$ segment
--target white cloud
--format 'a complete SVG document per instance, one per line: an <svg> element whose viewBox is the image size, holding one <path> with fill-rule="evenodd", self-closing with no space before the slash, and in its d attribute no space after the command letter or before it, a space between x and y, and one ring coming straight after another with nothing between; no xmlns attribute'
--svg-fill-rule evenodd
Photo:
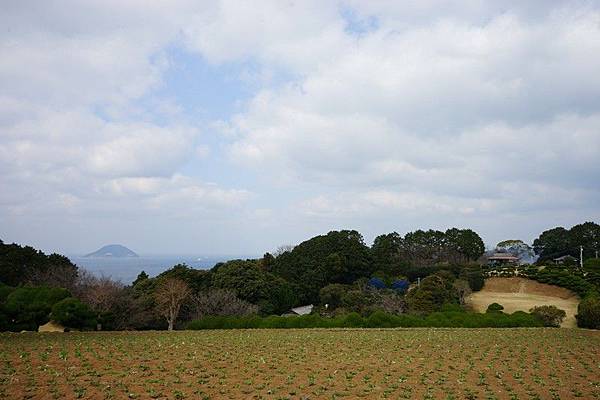
<svg viewBox="0 0 600 400"><path fill-rule="evenodd" d="M189 146L193 139L195 133L192 129L183 127L172 127L166 128L145 124L111 124L105 128L109 132L105 135L111 139L93 147L87 157L91 170L100 174L123 176L161 176L173 174L181 164L183 160L190 156L192 150Z"/></svg>
<svg viewBox="0 0 600 400"><path fill-rule="evenodd" d="M542 213L579 218L599 216L597 178L600 174L600 77L600 10L594 2L369 1L301 2L264 1L259 4L225 0L218 2L177 1L165 3L103 1L31 4L14 1L2 9L0 42L0 186L0 202L7 215L75 215L91 211L103 216L127 212L138 217L185 216L187 210L196 217L239 221L228 226L230 232L247 220L286 218L293 230L302 217L327 219L331 226L356 222L367 216L380 220L389 215L445 224L462 217L480 227L494 215L509 219L518 214L540 226ZM232 119L215 118L205 125L223 134L204 141L205 130L195 123L186 106L170 96L156 95L172 62L169 55L170 46L188 51L217 68L243 64L241 78L260 88ZM223 150L235 167L219 175L222 181L241 187L259 182L252 192L203 183L196 165L206 162L213 171L223 168ZM250 202L254 209L241 211Z"/></svg>
<svg viewBox="0 0 600 400"><path fill-rule="evenodd" d="M232 159L296 180L341 188L358 185L363 191L392 185L396 188L429 196L451 195L468 199L504 197L497 189L515 181L520 188L523 200L512 199L514 207L529 197L528 184L588 194L588 206L598 196L588 184L599 175L600 123L600 79L595 71L600 70L600 59L591 55L600 53L600 15L598 11L562 8L531 20L518 13L506 12L477 25L468 20L440 18L417 26L396 28L394 19L387 19L377 31L362 36L349 47L339 41L342 56L322 61L317 52L312 64L320 63L317 70L307 69L299 80L280 89L260 92L233 123L239 138L231 147ZM544 201L535 204L544 208Z"/></svg>
<svg viewBox="0 0 600 400"><path fill-rule="evenodd" d="M250 193L244 190L228 189L204 183L199 179L186 177L179 171L199 153L194 151L202 132L182 115L182 108L170 98L154 98L151 93L163 84L162 78L169 65L168 46L179 41L182 28L189 24L190 14L202 12L203 5L185 1L156 4L135 1L127 2L93 2L39 3L15 2L5 5L0 19L3 29L0 39L0 85L3 89L0 98L0 197L3 208L0 218L33 217L38 219L71 216L79 218L94 216L113 219L116 215L155 216L186 214L188 218L233 211L243 205Z"/></svg>

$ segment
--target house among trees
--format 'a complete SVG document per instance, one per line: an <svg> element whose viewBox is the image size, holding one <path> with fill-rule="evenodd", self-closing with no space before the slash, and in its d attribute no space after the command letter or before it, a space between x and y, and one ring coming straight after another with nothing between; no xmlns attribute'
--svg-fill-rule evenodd
<svg viewBox="0 0 600 400"><path fill-rule="evenodd" d="M578 259L570 255L563 255L565 256L558 257L553 259L554 263L558 265L574 265L577 263Z"/></svg>
<svg viewBox="0 0 600 400"><path fill-rule="evenodd" d="M488 265L490 266L509 265L518 264L519 258L515 256L510 253L495 253L488 257Z"/></svg>

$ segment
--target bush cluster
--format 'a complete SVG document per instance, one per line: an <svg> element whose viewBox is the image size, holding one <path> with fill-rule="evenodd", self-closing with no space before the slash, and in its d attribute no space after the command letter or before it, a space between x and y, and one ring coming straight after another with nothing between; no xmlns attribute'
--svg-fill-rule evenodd
<svg viewBox="0 0 600 400"><path fill-rule="evenodd" d="M540 270L535 267L531 267L520 271L520 275L539 282L547 284L554 285L566 288L576 293L581 297L585 297L588 293L596 291L598 288L581 274L565 268L556 266L550 266Z"/></svg>
<svg viewBox="0 0 600 400"><path fill-rule="evenodd" d="M501 312L505 309L504 308L501 304L497 303L493 303L488 306L486 312L488 313L497 312Z"/></svg>
<svg viewBox="0 0 600 400"><path fill-rule="evenodd" d="M552 305L544 305L542 306L537 306L531 309L530 313L540 320L546 327L559 327L562 322L566 316L566 312Z"/></svg>
<svg viewBox="0 0 600 400"><path fill-rule="evenodd" d="M578 326L582 328L596 329L600 329L600 298L597 294L593 294L588 296L581 301L578 307L578 313L576 317Z"/></svg>

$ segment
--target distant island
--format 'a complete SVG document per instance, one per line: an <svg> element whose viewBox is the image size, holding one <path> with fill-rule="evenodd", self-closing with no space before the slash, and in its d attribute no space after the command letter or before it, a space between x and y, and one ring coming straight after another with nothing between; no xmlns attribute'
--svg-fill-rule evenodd
<svg viewBox="0 0 600 400"><path fill-rule="evenodd" d="M118 258L133 257L140 257L136 253L124 246L117 244L113 244L104 246L98 250L89 254L88 254L83 257L114 257Z"/></svg>

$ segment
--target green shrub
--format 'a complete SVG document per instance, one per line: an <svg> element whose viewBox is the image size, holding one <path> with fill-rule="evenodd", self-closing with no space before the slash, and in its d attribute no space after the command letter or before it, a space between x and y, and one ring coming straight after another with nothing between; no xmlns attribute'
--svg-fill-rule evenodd
<svg viewBox="0 0 600 400"><path fill-rule="evenodd" d="M600 298L597 294L593 294L585 297L580 303L578 307L578 313L576 317L578 327L584 328L595 329L600 329Z"/></svg>
<svg viewBox="0 0 600 400"><path fill-rule="evenodd" d="M501 304L497 303L491 303L487 308L486 313L499 312L503 312L501 311L505 309L504 308Z"/></svg>
<svg viewBox="0 0 600 400"><path fill-rule="evenodd" d="M362 317L358 313L354 312L340 317L338 324L338 326L343 327L362 327L366 324L365 323Z"/></svg>
<svg viewBox="0 0 600 400"><path fill-rule="evenodd" d="M552 305L544 305L542 306L537 306L531 309L530 313L540 320L546 327L559 327L562 322L566 316L566 312Z"/></svg>
<svg viewBox="0 0 600 400"><path fill-rule="evenodd" d="M462 306L458 305L460 304L450 303L446 303L443 305L442 306L440 311L445 312L463 312L465 311Z"/></svg>
<svg viewBox="0 0 600 400"><path fill-rule="evenodd" d="M96 324L96 320L93 313L88 306L77 299L70 297L57 302L52 308L52 312L50 316L52 320L66 327L78 329L94 329Z"/></svg>
<svg viewBox="0 0 600 400"><path fill-rule="evenodd" d="M584 261L584 268L586 271L595 272L600 272L600 258L589 258Z"/></svg>
<svg viewBox="0 0 600 400"><path fill-rule="evenodd" d="M564 287L575 292L580 296L583 297L591 291L597 290L597 287L590 281L580 273L564 267L554 266L550 266L538 271L537 268L529 268L523 272L523 276L537 281L543 283Z"/></svg>
<svg viewBox="0 0 600 400"><path fill-rule="evenodd" d="M439 271L438 273L429 276L422 280L419 286L409 291L405 297L408 308L412 313L421 314L428 314L432 312L439 311L444 304L458 302L458 297L455 289L453 285L455 278L449 271Z"/></svg>
<svg viewBox="0 0 600 400"><path fill-rule="evenodd" d="M465 267L461 274L468 282L470 287L472 291L478 291L482 289L484 285L484 274L481 266L477 265L470 265Z"/></svg>
<svg viewBox="0 0 600 400"><path fill-rule="evenodd" d="M2 305L6 302L7 298L15 289L14 287L8 286L0 282L0 305Z"/></svg>
<svg viewBox="0 0 600 400"><path fill-rule="evenodd" d="M390 328L398 326L397 322L392 314L388 314L382 311L376 311L367 318L365 322L367 327L374 328Z"/></svg>

